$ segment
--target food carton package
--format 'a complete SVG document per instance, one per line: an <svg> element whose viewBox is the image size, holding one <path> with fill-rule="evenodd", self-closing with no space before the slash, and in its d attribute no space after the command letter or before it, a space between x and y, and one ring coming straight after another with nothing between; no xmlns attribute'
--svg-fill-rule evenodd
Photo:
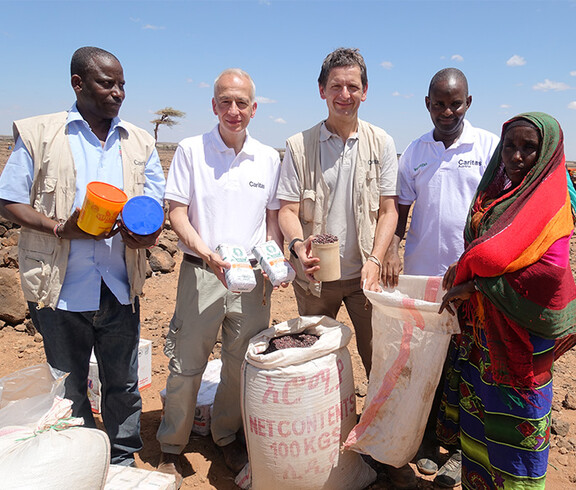
<svg viewBox="0 0 576 490"><path fill-rule="evenodd" d="M239 293L252 291L256 285L256 279L251 265L244 247L225 244L219 244L216 250L223 260L230 263L231 267L225 271L225 277L228 289L233 292Z"/></svg>
<svg viewBox="0 0 576 490"><path fill-rule="evenodd" d="M208 362L207 366L203 374L200 388L197 396L197 400L195 412L195 417L192 432L198 435L205 436L210 435L210 428L212 408L214 401L217 388L220 381L220 374L222 363L220 359L215 359ZM164 388L160 393L163 406L164 406L166 391Z"/></svg>
<svg viewBox="0 0 576 490"><path fill-rule="evenodd" d="M104 490L172 490L176 490L175 476L169 474L143 469L117 465L110 465Z"/></svg>
<svg viewBox="0 0 576 490"><path fill-rule="evenodd" d="M94 352L92 352L89 365L88 382L88 397L91 407L93 413L100 413L101 389L101 385L99 377L98 365L95 357Z"/></svg>
<svg viewBox="0 0 576 490"><path fill-rule="evenodd" d="M138 387L140 391L151 386L152 364L152 341L140 338L138 350Z"/></svg>
<svg viewBox="0 0 576 490"><path fill-rule="evenodd" d="M151 386L151 382L152 346L152 341L140 338L138 350L138 378L139 376L138 387L141 390ZM93 413L100 413L101 403L101 383L99 377L99 373L98 366L94 351L92 351L89 367L88 380L88 396Z"/></svg>
<svg viewBox="0 0 576 490"><path fill-rule="evenodd" d="M274 287L279 286L282 282L287 283L293 281L295 277L295 271L291 264L286 259L282 251L278 245L273 239L262 244L255 246L252 251L254 255L259 262L262 268L268 276L270 281Z"/></svg>

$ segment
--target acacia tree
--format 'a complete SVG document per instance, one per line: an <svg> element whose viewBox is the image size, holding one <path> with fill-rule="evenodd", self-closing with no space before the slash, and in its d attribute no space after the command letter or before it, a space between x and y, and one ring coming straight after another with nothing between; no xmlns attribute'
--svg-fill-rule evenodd
<svg viewBox="0 0 576 490"><path fill-rule="evenodd" d="M185 112L180 111L172 108L173 107L167 107L157 111L154 113L159 116L159 117L150 122L155 125L154 128L154 135L156 142L158 138L158 129L160 125L165 125L171 127L179 122L172 118L180 118L185 117Z"/></svg>

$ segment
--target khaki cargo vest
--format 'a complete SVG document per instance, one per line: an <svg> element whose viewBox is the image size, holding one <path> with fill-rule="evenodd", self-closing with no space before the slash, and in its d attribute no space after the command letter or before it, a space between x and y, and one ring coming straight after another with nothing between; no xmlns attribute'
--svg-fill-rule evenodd
<svg viewBox="0 0 576 490"><path fill-rule="evenodd" d="M37 211L53 219L63 222L67 220L74 203L76 184L76 171L68 139L67 111L15 121L13 126L14 140L20 137L32 157L34 164L34 178L30 194L30 204ZM70 240L58 239L53 235L22 227L19 242L19 264L21 281L25 299L37 303L39 307L56 307L65 275L70 247ZM127 122L123 122L127 129L120 128L122 155L124 192L130 197L143 194L145 179L145 166L155 147L154 138L145 131ZM130 299L133 304L136 296L141 294L145 279L146 263L146 251L125 248L125 258L130 287Z"/></svg>
<svg viewBox="0 0 576 490"><path fill-rule="evenodd" d="M381 165L380 159L383 153L388 136L385 131L364 121L358 120L358 147L353 186L353 208L362 261L364 263L372 250L379 209L379 180ZM325 233L326 219L328 213L329 189L323 178L320 157L320 130L322 122L315 126L288 139L286 148L290 150L300 183L300 219L303 229L304 239L312 234ZM290 259L297 272L297 283L319 297L321 285L308 282L299 261L291 257Z"/></svg>

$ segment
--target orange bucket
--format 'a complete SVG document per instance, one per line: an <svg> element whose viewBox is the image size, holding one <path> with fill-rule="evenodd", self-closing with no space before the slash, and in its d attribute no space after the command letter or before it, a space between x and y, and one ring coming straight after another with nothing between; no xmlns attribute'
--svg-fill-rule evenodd
<svg viewBox="0 0 576 490"><path fill-rule="evenodd" d="M127 200L126 194L120 189L112 185L101 182L90 182L87 186L85 199L78 220L78 226L85 232L96 236L101 234L110 232L114 225L120 212Z"/></svg>

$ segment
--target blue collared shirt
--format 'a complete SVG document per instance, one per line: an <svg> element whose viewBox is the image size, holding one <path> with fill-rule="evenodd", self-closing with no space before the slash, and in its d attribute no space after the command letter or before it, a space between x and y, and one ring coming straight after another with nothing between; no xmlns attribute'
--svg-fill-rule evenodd
<svg viewBox="0 0 576 490"><path fill-rule="evenodd" d="M79 239L72 240L66 273L57 307L69 311L94 311L99 309L100 301L100 283L102 278L121 304L129 304L129 286L125 261L125 248L119 233L112 238L100 241ZM117 117L113 119L104 147L81 116L75 103L70 110L67 118L68 136L77 174L75 200L70 215L76 207L82 207L88 183L94 181L105 182L123 189L123 170L121 156L119 127L127 131L121 120ZM34 172L34 163L28 151L19 138L0 178L0 198L9 201L29 204ZM162 203L165 184L165 179L157 151L155 149L146 164L144 193Z"/></svg>

